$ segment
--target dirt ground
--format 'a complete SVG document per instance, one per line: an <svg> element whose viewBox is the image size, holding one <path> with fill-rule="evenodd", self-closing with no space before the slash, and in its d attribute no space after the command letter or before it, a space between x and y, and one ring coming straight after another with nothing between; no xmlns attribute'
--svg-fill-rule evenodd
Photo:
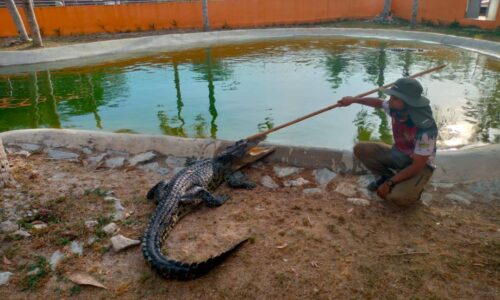
<svg viewBox="0 0 500 300"><path fill-rule="evenodd" d="M4 190L0 197L0 222L4 220L7 203L14 203L20 215L37 208L39 216L25 217L18 223L32 235L28 239L0 233L0 272L9 271L13 273L8 285L0 286L2 299L55 299L65 298L88 299L108 299L114 297L126 299L430 299L498 299L500 295L500 211L499 204L474 202L468 206L460 206L444 200L445 189L432 190L433 200L431 207L420 204L404 209L375 200L368 206L356 206L346 201L346 197L333 191L342 181L357 184L358 176L339 176L331 182L323 194L305 195L301 189L311 187L268 189L260 185L255 190L234 190L222 185L217 192L228 194L233 198L219 208L203 207L186 217L175 227L166 244L166 250L171 257L188 261L206 259L244 238L249 238L248 242L226 261L201 278L186 282L171 281L160 278L147 265L138 246L116 253L110 247L109 236L102 232L102 226L109 222L114 207L104 200L106 192L112 191L125 207L126 219L116 222L122 235L139 240L155 205L144 198L147 190L162 177L158 174L136 168L98 169L75 162L49 160L44 153L27 157L10 155L14 176L22 186L16 190ZM74 285L67 276L74 272L88 273L108 288ZM246 173L257 183L264 174L279 180L267 163L260 168L246 168ZM66 256L53 272L47 265L47 261L57 249ZM69 244L73 239L85 244L82 256L70 253ZM311 171L306 169L290 178L302 177L313 181ZM48 227L40 230L32 229L35 219L48 223ZM99 221L95 228L89 230L83 223L92 219ZM97 239L91 244L85 242L91 237ZM36 267L40 269L37 274L29 273Z"/></svg>

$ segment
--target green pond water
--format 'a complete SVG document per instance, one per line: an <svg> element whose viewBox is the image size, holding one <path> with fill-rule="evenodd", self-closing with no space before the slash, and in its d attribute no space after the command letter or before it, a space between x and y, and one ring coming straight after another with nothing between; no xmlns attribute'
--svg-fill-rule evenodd
<svg viewBox="0 0 500 300"><path fill-rule="evenodd" d="M410 42L355 39L326 39L304 39L244 44L168 53L159 53L155 56L113 61L102 64L61 69L52 69L5 73L0 67L0 131L30 128L68 128L98 130L114 132L160 134L187 137L208 137L234 140L243 138L334 103L343 96L354 95L396 80L405 75L422 71L444 63L448 65L443 71L420 78L427 96L431 99L436 120L440 128L440 148L458 147L472 143L500 141L500 60L477 53L435 45ZM379 140L392 143L390 120L382 111L355 105L328 112L270 135L268 141L276 143L350 149L355 142L362 140Z"/></svg>

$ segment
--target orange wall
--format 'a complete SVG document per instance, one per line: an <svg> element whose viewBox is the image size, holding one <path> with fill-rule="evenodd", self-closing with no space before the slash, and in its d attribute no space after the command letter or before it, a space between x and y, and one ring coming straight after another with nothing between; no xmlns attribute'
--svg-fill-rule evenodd
<svg viewBox="0 0 500 300"><path fill-rule="evenodd" d="M175 28L171 25L175 19L178 28L187 29L192 28L201 29L203 22L201 1L189 1L185 2L149 3L102 6L37 7L35 11L40 27L44 35L59 35L89 34L104 32L118 32L144 30L152 30L153 23L156 29ZM226 24L232 28L261 26L279 24L308 23L346 18L357 18L374 17L382 11L384 0L209 0L209 19L211 28L219 28ZM0 11L0 37L17 35L14 24L7 10L3 7ZM25 17L21 8L20 13Z"/></svg>
<svg viewBox="0 0 500 300"><path fill-rule="evenodd" d="M448 24L456 20L462 25L472 25L488 29L494 29L500 25L500 7L497 12L497 16L495 21L485 21L465 18L465 14L468 0L420 0L419 9L417 17L417 21L422 21L422 19ZM398 17L409 20L411 17L413 0L393 0L392 7L394 14Z"/></svg>
<svg viewBox="0 0 500 300"><path fill-rule="evenodd" d="M278 24L287 24L317 22L332 20L342 18L346 19L351 18L367 18L376 16L383 10L383 0L213 0L209 2L209 16L211 27L222 27L225 23L231 27L251 27Z"/></svg>

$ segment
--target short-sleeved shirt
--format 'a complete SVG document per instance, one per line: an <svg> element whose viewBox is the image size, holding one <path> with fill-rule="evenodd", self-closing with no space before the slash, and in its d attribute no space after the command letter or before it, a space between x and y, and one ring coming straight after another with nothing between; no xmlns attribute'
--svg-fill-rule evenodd
<svg viewBox="0 0 500 300"><path fill-rule="evenodd" d="M435 168L435 163L434 163L436 152L437 130L437 126L431 126L430 128L424 129L417 128L413 123L410 118L403 122L399 121L396 116L395 112L391 111L388 101L384 101L382 105L383 108L386 113L391 116L393 136L395 141L394 146L400 151L408 155L415 154L423 156L429 156L427 164Z"/></svg>

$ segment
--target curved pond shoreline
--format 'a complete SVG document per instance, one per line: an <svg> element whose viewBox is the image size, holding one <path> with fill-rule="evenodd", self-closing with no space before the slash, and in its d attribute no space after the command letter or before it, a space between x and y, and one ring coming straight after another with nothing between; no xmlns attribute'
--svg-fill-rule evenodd
<svg viewBox="0 0 500 300"><path fill-rule="evenodd" d="M329 37L348 37L405 40L440 44L448 46L454 46L488 55L500 59L500 43L496 42L434 33L398 30L375 29L337 28L276 28L274 29L255 29L172 34L86 43L41 49L22 51L6 51L0 52L0 67L10 67L4 69L1 73L17 70L23 70L22 66L33 68L32 64L59 63L50 67L60 68L92 63L97 63L109 59L126 58L146 55L161 51L177 51L185 49L197 48L229 44L294 38Z"/></svg>
<svg viewBox="0 0 500 300"><path fill-rule="evenodd" d="M123 134L81 130L61 129L29 129L25 130L17 130L0 133L0 137L6 147L10 145L35 144L48 148L66 148L80 151L84 148L89 148L101 151L119 151L126 152L132 155L151 151L155 151L161 154L174 156L204 158L213 156L219 147L227 145L230 141L206 139L184 138L169 136L137 134ZM486 194L494 198L500 189L500 171L494 162L500 161L500 143L484 146L454 151L438 151L437 160L438 168L432 178L433 182L442 183L455 183L470 185L470 189L480 194ZM273 145L277 150L266 159L271 162L301 167L320 168L328 168L337 173L350 174L361 174L366 171L353 156L352 152L325 148Z"/></svg>

